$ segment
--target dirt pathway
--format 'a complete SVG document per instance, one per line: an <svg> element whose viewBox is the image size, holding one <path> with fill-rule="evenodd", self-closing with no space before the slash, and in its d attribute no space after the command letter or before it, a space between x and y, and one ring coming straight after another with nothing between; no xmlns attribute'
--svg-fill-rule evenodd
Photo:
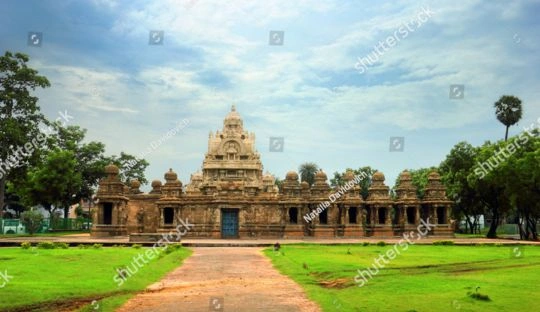
<svg viewBox="0 0 540 312"><path fill-rule="evenodd" d="M194 254L186 260L183 265L167 275L163 280L149 287L148 292L137 295L117 311L213 311L274 311L278 312L299 311L321 311L317 305L308 299L299 285L273 268L270 260L263 256L260 248L222 248L218 247L206 248L193 248Z"/></svg>

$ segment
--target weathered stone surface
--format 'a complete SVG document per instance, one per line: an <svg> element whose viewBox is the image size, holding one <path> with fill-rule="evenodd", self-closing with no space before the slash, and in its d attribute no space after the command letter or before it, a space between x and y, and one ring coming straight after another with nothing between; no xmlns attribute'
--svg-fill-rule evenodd
<svg viewBox="0 0 540 312"><path fill-rule="evenodd" d="M152 191L148 194L141 193L139 181L131 180L129 186L123 185L119 178L119 169L112 164L104 168L107 176L100 182L97 197L99 201L93 214L94 222L92 236L111 236L138 233L137 238L142 240L171 232L182 233L182 237L199 238L267 238L398 236L418 225L422 219L439 224L430 234L439 235L452 235L448 219L451 202L446 198L445 189L436 173L430 174L424 202L418 199L409 173L405 171L400 175L401 182L396 191L397 199L391 199L383 172L377 172L373 175L369 195L365 202L360 195L360 187L354 182L355 176L351 171L344 175L345 184L351 182L351 188L330 189L327 175L322 171L316 173L314 186L299 181L299 175L293 171L287 173L280 191L275 183L275 177L264 173L259 153L255 149L255 134L245 131L241 118L234 106L224 120L223 130L209 134L208 149L203 162L202 171L194 173L185 188L172 168L164 174L164 183L159 180L152 181Z"/></svg>

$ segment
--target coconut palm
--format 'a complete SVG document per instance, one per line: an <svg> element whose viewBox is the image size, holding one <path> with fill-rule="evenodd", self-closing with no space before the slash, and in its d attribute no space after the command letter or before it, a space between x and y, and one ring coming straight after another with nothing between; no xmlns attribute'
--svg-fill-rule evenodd
<svg viewBox="0 0 540 312"><path fill-rule="evenodd" d="M319 169L318 165L312 162L307 162L300 165L299 170L301 181L305 181L309 183L310 186L314 184L315 179L315 175L316 173Z"/></svg>
<svg viewBox="0 0 540 312"><path fill-rule="evenodd" d="M503 95L498 101L494 103L495 111L496 116L499 121L506 126L505 141L507 141L508 135L508 131L509 127L517 123L521 119L522 115L522 103L520 99L514 96L508 95Z"/></svg>

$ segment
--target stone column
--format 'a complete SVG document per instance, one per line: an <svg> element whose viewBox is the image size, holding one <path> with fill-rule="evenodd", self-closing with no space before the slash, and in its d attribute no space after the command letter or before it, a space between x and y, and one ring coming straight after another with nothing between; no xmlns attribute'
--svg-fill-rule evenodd
<svg viewBox="0 0 540 312"><path fill-rule="evenodd" d="M385 219L385 225L387 225L391 226L392 225L391 212L392 207L390 206L386 206L385 211L386 218Z"/></svg>

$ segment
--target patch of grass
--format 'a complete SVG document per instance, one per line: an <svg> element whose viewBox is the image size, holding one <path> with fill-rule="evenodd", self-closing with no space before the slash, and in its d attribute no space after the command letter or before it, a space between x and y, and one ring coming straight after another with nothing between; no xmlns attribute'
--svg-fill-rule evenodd
<svg viewBox="0 0 540 312"><path fill-rule="evenodd" d="M94 299L101 303L99 311L113 311L119 306L136 293L143 290L150 284L159 280L168 272L177 267L190 255L191 251L185 248L178 249L168 254L162 253L162 257L155 257L131 276L120 287L113 278L117 274L115 269L121 267L128 267L138 255L145 252L146 248L138 250L131 248L119 248L81 249L77 248L61 249L42 249L36 254L32 254L29 250L17 248L4 248L0 250L2 256L14 258L10 261L0 261L0 267L1 271L7 270L8 274L14 278L1 290L0 301L0 311L18 309L34 310L38 307L49 307L45 311L55 311L54 302L81 301L88 302L82 310L95 311L90 305Z"/></svg>
<svg viewBox="0 0 540 312"><path fill-rule="evenodd" d="M490 248L486 246L432 245L407 245L406 249L401 247L396 248L399 252L393 260L385 259L389 262L378 261L383 265L372 277L366 274L366 282L362 287L358 287L362 279L358 273L373 265L378 257L394 247L394 245L381 246L373 245L369 246L357 245L323 246L304 244L281 246L287 257L276 255L270 248L264 251L280 272L289 276L303 287L310 298L318 303L326 311L336 311L335 302L340 302L340 311L454 311L459 307L460 311L528 311L536 305L537 289L537 282L540 278L540 247L529 246L525 257L514 259L506 248ZM472 289L470 285L482 285L482 292ZM309 271L302 267L302 263L309 263ZM474 292L481 295L469 296ZM349 249L353 256L346 254ZM469 294L463 291L468 288ZM482 299L485 295L489 300Z"/></svg>

